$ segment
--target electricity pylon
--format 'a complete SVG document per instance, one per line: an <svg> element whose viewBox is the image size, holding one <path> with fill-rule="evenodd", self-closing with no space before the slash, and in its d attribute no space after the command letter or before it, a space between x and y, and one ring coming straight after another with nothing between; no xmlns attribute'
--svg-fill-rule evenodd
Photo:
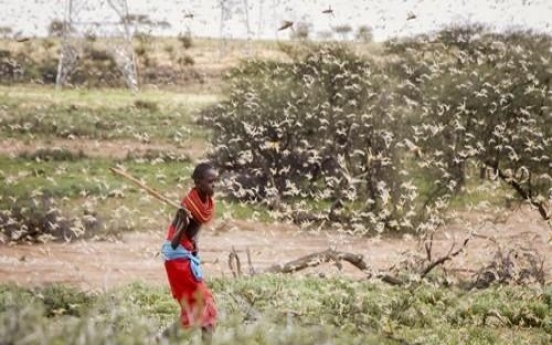
<svg viewBox="0 0 552 345"><path fill-rule="evenodd" d="M87 43L89 37L105 40L106 50L110 53L125 79L127 86L132 90L138 90L138 80L135 56L129 26L129 17L127 0L66 0L61 49L56 80L57 88L62 87L76 67L83 52L83 48Z"/></svg>

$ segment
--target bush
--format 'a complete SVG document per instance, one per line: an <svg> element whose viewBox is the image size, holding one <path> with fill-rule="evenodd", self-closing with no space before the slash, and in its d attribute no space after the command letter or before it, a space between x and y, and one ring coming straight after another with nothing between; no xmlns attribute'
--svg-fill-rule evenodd
<svg viewBox="0 0 552 345"><path fill-rule="evenodd" d="M85 153L81 150L75 152L62 148L42 148L32 152L23 152L19 154L20 158L36 160L45 161L74 161L86 158Z"/></svg>
<svg viewBox="0 0 552 345"><path fill-rule="evenodd" d="M63 315L82 316L91 303L94 299L92 296L76 289L60 285L51 285L40 289L36 289L34 292L36 297L42 302L45 308L45 315L48 317Z"/></svg>
<svg viewBox="0 0 552 345"><path fill-rule="evenodd" d="M415 228L421 219L415 219L415 209L424 203L416 203L417 191L401 162L406 162L413 157L403 148L404 132L402 128L407 121L408 105L395 96L394 86L382 68L371 61L360 57L341 45L310 46L304 53L294 51L291 63L250 61L231 71L228 77L228 99L204 114L205 123L213 127L213 151L211 158L224 173L232 196L241 199L251 199L273 205L275 200L295 217L295 221L326 220L351 225L361 231L390 229L403 231Z"/></svg>
<svg viewBox="0 0 552 345"><path fill-rule="evenodd" d="M441 58L437 68L433 68L425 75L423 83L419 84L424 96L419 105L425 109L414 129L423 152L434 159L442 161L442 169L448 174L456 189L462 188L471 173L480 171L469 167L476 167L488 172L491 177L501 181L517 194L518 199L526 201L536 208L544 219L550 219L552 211L546 206L551 200L552 180L550 176L552 163L552 118L549 113L552 106L550 95L552 75L549 62L552 58L552 39L547 36L524 32L497 34L485 33L481 27L445 29L438 37L451 54Z"/></svg>
<svg viewBox="0 0 552 345"><path fill-rule="evenodd" d="M137 100L134 102L134 106L139 109L142 109L147 110L153 112L155 112L159 110L159 107L157 102L144 100Z"/></svg>
<svg viewBox="0 0 552 345"><path fill-rule="evenodd" d="M5 82L12 82L20 80L24 72L24 68L21 63L19 63L17 58L10 50L0 49L0 81Z"/></svg>
<svg viewBox="0 0 552 345"><path fill-rule="evenodd" d="M182 34L178 36L178 39L182 45L184 49L188 49L192 47L193 43L193 42L192 38L190 34L186 34L182 35Z"/></svg>
<svg viewBox="0 0 552 345"><path fill-rule="evenodd" d="M179 65L192 66L195 64L195 61L192 56L186 55L182 57L181 56L178 60Z"/></svg>
<svg viewBox="0 0 552 345"><path fill-rule="evenodd" d="M114 61L114 59L110 53L106 50L104 49L96 49L88 47L85 48L84 53L85 58L94 61L102 62L105 61Z"/></svg>
<svg viewBox="0 0 552 345"><path fill-rule="evenodd" d="M90 237L101 228L101 223L96 214L86 214L81 218L68 219L61 214L60 210L56 208L55 201L46 195L44 195L41 200L32 199L27 201L20 201L11 207L0 212L0 234L3 235L5 241L14 243L31 242L64 241L71 241L80 238Z"/></svg>
<svg viewBox="0 0 552 345"><path fill-rule="evenodd" d="M56 81L58 69L58 64L57 60L51 59L49 59L38 66L38 72L42 78L42 82L46 84L54 84Z"/></svg>

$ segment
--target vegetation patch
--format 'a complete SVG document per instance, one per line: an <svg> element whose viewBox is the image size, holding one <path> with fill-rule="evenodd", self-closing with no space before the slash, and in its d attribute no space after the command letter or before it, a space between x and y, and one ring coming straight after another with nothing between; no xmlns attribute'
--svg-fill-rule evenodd
<svg viewBox="0 0 552 345"><path fill-rule="evenodd" d="M492 209L493 195L529 204L537 210L540 218L550 221L550 158L552 154L550 83L552 73L547 62L551 59L552 40L549 36L526 32L491 33L478 26L446 28L431 38L421 36L398 42L385 42L387 60L381 61L358 54L345 44L305 44L300 47L288 46L289 62L258 60L245 61L228 74L224 100L203 113L202 122L213 130L212 141L214 148L210 157L225 174L228 194L239 200L248 200L264 204L298 223L325 223L362 233L433 231L447 221L447 211L456 199L470 200L468 193L491 196L477 204L486 210ZM327 205L323 212L311 205ZM533 72L519 74L522 68Z"/></svg>
<svg viewBox="0 0 552 345"><path fill-rule="evenodd" d="M324 343L403 344L545 344L552 339L551 290L543 287L496 287L482 291L471 291L442 288L426 283L413 285L406 289L389 287L371 282L342 279L299 278L274 275L265 275L252 278L230 279L216 279L208 282L213 288L219 310L220 320L214 339L214 344L286 344L291 342L300 345ZM24 338L33 343L54 344L63 336L67 339L85 338L83 344L93 344L103 341L114 341L144 344L151 342L157 333L176 320L178 309L167 288L154 287L137 283L99 294L85 294L63 286L52 286L35 289L29 289L6 285L0 287L0 336L15 342ZM199 333L181 333L174 336L173 341L198 342ZM19 332L13 328L14 316L19 318Z"/></svg>
<svg viewBox="0 0 552 345"><path fill-rule="evenodd" d="M27 160L44 161L55 161L59 162L68 161L74 161L83 159L88 158L82 150L80 150L77 152L72 151L62 148L41 148L37 150L32 152L21 152L18 156L23 159Z"/></svg>
<svg viewBox="0 0 552 345"><path fill-rule="evenodd" d="M205 131L195 124L194 115L200 108L213 102L217 97L204 96L145 93L138 99L128 92L107 90L96 92L61 91L57 93L43 90L9 88L0 93L0 132L7 137L30 139L37 138L60 138L77 139L81 138L106 140L117 139L131 139L145 144L154 141L172 144L178 146L190 139L205 140Z"/></svg>

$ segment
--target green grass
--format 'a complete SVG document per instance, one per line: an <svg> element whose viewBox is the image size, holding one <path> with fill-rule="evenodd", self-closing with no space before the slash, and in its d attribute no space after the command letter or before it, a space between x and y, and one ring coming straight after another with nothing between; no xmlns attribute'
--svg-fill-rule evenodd
<svg viewBox="0 0 552 345"><path fill-rule="evenodd" d="M271 216L269 211L265 206L253 203L246 203L234 201L230 201L222 199L220 199L216 206L215 217L220 219L221 218L229 216L236 219L240 219L249 220L253 222L271 222L276 220Z"/></svg>
<svg viewBox="0 0 552 345"><path fill-rule="evenodd" d="M153 140L177 143L187 138L205 139L206 134L205 130L194 124L193 116L202 108L215 102L219 98L215 95L182 94L175 92L145 91L135 94L119 89L77 90L68 90L56 91L52 88L24 86L26 87L0 87L0 136L30 139L38 137L47 138L59 138L132 139L143 142Z"/></svg>
<svg viewBox="0 0 552 345"><path fill-rule="evenodd" d="M482 208L487 210L491 207L504 207L507 200L512 198L513 190L499 180L482 180L479 176L479 170L472 167L466 170L465 183L461 190L457 193L452 192L449 190L445 191L451 196L450 201L450 209L459 211L460 210ZM412 163L408 165L412 174L412 180L418 191L420 199L424 201L431 197L439 187L435 182L441 178L429 175L428 172L418 168Z"/></svg>
<svg viewBox="0 0 552 345"><path fill-rule="evenodd" d="M427 284L406 287L392 287L371 282L340 279L301 278L291 276L265 275L238 279L215 279L207 282L213 289L219 312L219 323L214 339L214 344L353 344L473 344L548 344L552 339L552 290L548 287L505 287L497 286L481 291L467 291L451 288L440 288ZM97 344L111 342L145 344L151 342L151 337L173 321L179 313L176 303L172 300L167 286L155 286L136 283L103 293L85 294L65 286L57 286L34 289L22 288L11 285L0 285L0 338L17 343L24 338L31 344L58 344L63 339L83 339L82 344ZM178 336L180 342L198 343L198 333L183 333Z"/></svg>
<svg viewBox="0 0 552 345"><path fill-rule="evenodd" d="M9 202L7 198L24 199L44 195L72 200L80 202L85 198L90 197L107 200L111 198L115 199L131 208L142 204L137 201L146 194L142 189L126 179L110 172L110 167L124 167L128 173L141 180L149 186L170 198L177 201L192 187L191 174L194 166L190 162L174 161L155 163L149 161L133 160L122 160L116 161L106 158L84 158L65 161L45 160L36 160L22 157L14 158L0 156L0 194L5 202ZM217 209L217 216L222 216L228 212L232 212L235 217L243 219L253 216L255 212L263 219L268 220L268 214L265 208L261 206L221 200Z"/></svg>
<svg viewBox="0 0 552 345"><path fill-rule="evenodd" d="M143 90L136 93L131 92L125 89L112 88L74 89L65 89L57 90L52 86L31 85L0 86L0 99L4 102L11 104L23 104L27 106L38 105L73 105L79 105L94 108L115 108L129 106L134 104L136 100L143 100L151 102L155 102L163 106L170 107L180 107L178 106L194 107L194 103L200 106L206 103L214 103L218 98L217 94L193 93L189 91L184 93L168 90Z"/></svg>
<svg viewBox="0 0 552 345"><path fill-rule="evenodd" d="M193 165L188 161L174 161L158 162L154 160L126 159L117 161L107 158L94 158L62 152L58 153L40 151L39 155L29 154L14 158L0 156L0 210L10 210L21 207L25 210L38 208L35 213L29 212L27 218L34 214L39 216L49 211L49 206L41 206L44 196L53 198L53 206L59 209L64 217L70 219L81 217L84 212L96 214L102 225L92 235L105 236L119 235L127 231L139 231L166 226L166 221L173 216L174 209L155 199L133 183L111 172L110 167L122 166L131 174L177 203L192 186L191 176ZM272 220L264 207L229 201L217 197L216 219L227 218L266 221Z"/></svg>
<svg viewBox="0 0 552 345"><path fill-rule="evenodd" d="M203 108L216 102L219 96L215 94L180 93L175 91L144 90L136 94L120 89L65 89L57 91L52 87L25 85L0 86L0 135L31 142L39 138L55 144L56 138L85 138L105 140L126 139L137 143L153 141L181 147L191 140L206 143L208 139L208 130L196 125L193 117ZM192 166L189 161L172 161L166 157L169 152L148 152L145 157L130 157L124 160L107 158L90 158L87 154L43 149L35 152L25 152L14 157L0 156L0 206L4 209L11 209L15 203L44 195L55 197L58 206L68 215L81 214L83 208L91 207L104 219L118 219L127 217L136 210L145 218L152 219L156 217L165 219L172 209L156 201L130 182L112 174L108 169L120 163L133 175L143 180L150 186L173 200L179 200L192 184L190 178ZM271 220L266 209L261 206L222 201L217 206L217 217L228 216L239 219ZM142 229L115 222L123 228ZM141 222L142 227L146 228L152 224ZM154 160L156 155L165 161Z"/></svg>
<svg viewBox="0 0 552 345"><path fill-rule="evenodd" d="M74 198L90 196L97 196L106 198L119 193L128 194L128 197L136 197L140 190L130 182L112 173L109 169L119 164L123 166L132 174L142 179L150 186L170 195L176 194L175 187L183 190L187 186L192 167L191 163L174 161L160 164L152 164L151 162L125 161L116 162L106 158L85 158L72 161L38 161L30 159L0 156L0 194L20 198L25 198L42 193L47 193L52 196L60 198Z"/></svg>

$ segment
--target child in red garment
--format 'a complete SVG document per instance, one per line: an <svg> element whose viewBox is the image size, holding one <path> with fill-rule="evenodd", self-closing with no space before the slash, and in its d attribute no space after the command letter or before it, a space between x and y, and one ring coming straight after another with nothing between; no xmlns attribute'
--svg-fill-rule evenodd
<svg viewBox="0 0 552 345"><path fill-rule="evenodd" d="M210 342L213 330L216 324L217 312L212 294L204 283L200 263L196 238L199 232L201 225L208 222L212 219L214 211L214 203L212 198L214 193L214 184L217 177L217 173L212 166L206 163L202 163L196 166L192 175L195 185L181 203L181 207L169 227L166 239L161 250L165 260L165 267L173 297L178 301L181 308L180 322L167 329L162 335L166 336L175 331L175 327L187 329L193 327L201 327L204 341Z"/></svg>

